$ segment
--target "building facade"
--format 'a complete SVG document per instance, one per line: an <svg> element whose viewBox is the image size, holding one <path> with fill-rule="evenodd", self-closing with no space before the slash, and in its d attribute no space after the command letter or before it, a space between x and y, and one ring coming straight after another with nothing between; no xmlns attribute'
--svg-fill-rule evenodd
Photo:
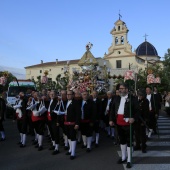
<svg viewBox="0 0 170 170"><path fill-rule="evenodd" d="M25 67L26 71L26 79L32 79L37 80L38 75L39 76L43 76L44 75L44 71L48 71L48 76L52 81L56 81L56 77L59 73L62 76L64 76L64 71L66 67L69 68L69 73L70 77L73 73L75 69L80 71L81 72L82 70L81 63L85 64L87 59L89 59L90 60L86 62L95 62L95 66L96 64L102 68L107 67L105 68L109 68L110 75L124 75L125 71L129 69L133 70L137 73L140 68L145 69L147 64L156 62L160 60L160 58L154 46L150 43L146 41L142 43L137 47L136 51L132 52L132 47L129 43L128 38L128 31L129 31L126 25L126 23L119 19L114 23L114 27L111 31L110 33L112 36L112 43L110 47L109 46L107 55L106 52L103 57L96 58L90 51L86 51L82 57L80 59L67 61L60 61L56 60L55 62L49 62L43 63L43 61L39 64L34 65ZM110 80L111 88L113 83L114 84L113 80ZM88 53L89 57L86 57Z"/></svg>

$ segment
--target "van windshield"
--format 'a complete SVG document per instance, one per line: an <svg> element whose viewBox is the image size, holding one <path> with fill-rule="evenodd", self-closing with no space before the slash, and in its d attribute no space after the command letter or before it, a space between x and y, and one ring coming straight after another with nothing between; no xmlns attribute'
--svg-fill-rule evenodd
<svg viewBox="0 0 170 170"><path fill-rule="evenodd" d="M11 86L13 87L9 87L8 92L8 97L13 97L17 96L20 92L24 92L25 95L28 89L35 90L35 89L32 85L31 87L29 86L18 86L20 87L16 86Z"/></svg>

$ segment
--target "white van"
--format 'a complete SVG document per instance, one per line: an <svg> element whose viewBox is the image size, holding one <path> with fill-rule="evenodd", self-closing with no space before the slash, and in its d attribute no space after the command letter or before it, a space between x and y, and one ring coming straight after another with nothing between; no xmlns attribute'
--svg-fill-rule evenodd
<svg viewBox="0 0 170 170"><path fill-rule="evenodd" d="M7 95L7 104L10 106L14 105L16 103L17 97L19 93L20 92L24 92L25 95L28 89L35 90L36 90L36 88L35 83L30 80L18 80L18 83L15 81L10 82L9 85Z"/></svg>

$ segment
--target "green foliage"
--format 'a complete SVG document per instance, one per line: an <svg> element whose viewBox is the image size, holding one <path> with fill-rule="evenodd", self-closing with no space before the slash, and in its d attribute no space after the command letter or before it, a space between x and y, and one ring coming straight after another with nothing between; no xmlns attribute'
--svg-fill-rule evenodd
<svg viewBox="0 0 170 170"><path fill-rule="evenodd" d="M5 86L0 85L0 93L4 92L2 91L7 91L9 83L17 78L13 75L13 74L8 72L7 82ZM4 72L1 71L0 73L0 77L2 77Z"/></svg>
<svg viewBox="0 0 170 170"><path fill-rule="evenodd" d="M157 74L161 79L161 84L159 85L160 84L155 84L156 87L157 85L158 91L162 92L165 91L170 90L170 80L169 82L170 78L170 48L169 50L168 48L167 53L165 53L164 61L162 61L163 65L162 67L162 65L158 63L159 64L155 64L149 65L148 70L150 69L152 70L154 75L155 75L156 78ZM145 70L140 69L137 76L137 89L141 88L145 88L147 85L147 71Z"/></svg>

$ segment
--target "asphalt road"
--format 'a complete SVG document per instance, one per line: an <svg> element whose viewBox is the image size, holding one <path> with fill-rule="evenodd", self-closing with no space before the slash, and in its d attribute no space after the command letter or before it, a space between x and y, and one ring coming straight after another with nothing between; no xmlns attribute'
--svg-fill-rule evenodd
<svg viewBox="0 0 170 170"><path fill-rule="evenodd" d="M121 148L118 146L114 146L111 138L106 137L106 135L103 131L101 134L100 144L98 148L93 147L91 152L87 154L86 150L81 148L81 144L77 146L76 154L77 156L75 160L69 160L69 156L65 155L66 152L62 146L60 148L60 153L56 155L51 155L52 151L48 149L50 145L46 137L44 137L44 150L39 151L32 145L32 141L33 137L28 135L26 146L25 148L20 148L17 144L19 141L19 134L17 130L16 122L14 123L10 120L6 120L4 123L6 134L6 141L0 143L0 170L49 170L47 169L54 170L93 170L111 170L115 169L124 170L123 165L115 164L119 158L117 151Z"/></svg>

